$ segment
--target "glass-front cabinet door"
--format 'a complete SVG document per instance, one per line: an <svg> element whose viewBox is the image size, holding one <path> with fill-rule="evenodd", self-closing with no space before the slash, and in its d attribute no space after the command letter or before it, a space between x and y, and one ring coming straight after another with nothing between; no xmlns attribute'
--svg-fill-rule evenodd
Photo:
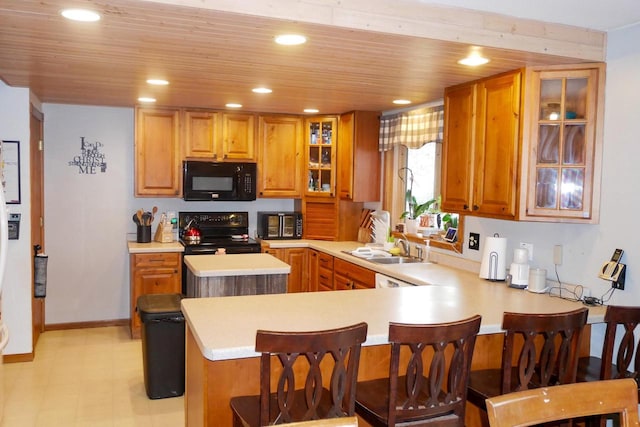
<svg viewBox="0 0 640 427"><path fill-rule="evenodd" d="M601 87L598 83L599 69L586 69L582 70L540 71L532 74L531 96L536 100L532 105L533 118L530 131L531 143L529 155L529 170L527 196L527 216L563 218L597 222L597 205L594 212L593 194L594 188L599 192L599 175L594 168L600 166L595 163L596 149L601 146L597 140L597 125L598 109L601 105L597 100Z"/></svg>
<svg viewBox="0 0 640 427"><path fill-rule="evenodd" d="M305 146L306 150L307 181L306 192L308 195L312 195L332 197L335 195L335 173L337 133L337 117L318 117L306 119L306 128L307 134Z"/></svg>

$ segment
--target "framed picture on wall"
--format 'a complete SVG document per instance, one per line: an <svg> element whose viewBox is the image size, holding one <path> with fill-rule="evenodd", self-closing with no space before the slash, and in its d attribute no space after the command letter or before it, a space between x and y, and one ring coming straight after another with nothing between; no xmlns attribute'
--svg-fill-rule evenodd
<svg viewBox="0 0 640 427"><path fill-rule="evenodd" d="M20 145L19 141L9 141L3 140L0 146L0 167L2 183L4 188L6 201L7 204L21 204L20 193Z"/></svg>

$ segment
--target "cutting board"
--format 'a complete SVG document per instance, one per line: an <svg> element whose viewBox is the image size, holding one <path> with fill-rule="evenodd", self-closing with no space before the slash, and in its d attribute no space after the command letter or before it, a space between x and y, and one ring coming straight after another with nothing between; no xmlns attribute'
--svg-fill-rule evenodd
<svg viewBox="0 0 640 427"><path fill-rule="evenodd" d="M362 209L360 217L358 232L358 242L363 243L367 243L371 242L371 227L372 223L371 214L373 211L370 209Z"/></svg>

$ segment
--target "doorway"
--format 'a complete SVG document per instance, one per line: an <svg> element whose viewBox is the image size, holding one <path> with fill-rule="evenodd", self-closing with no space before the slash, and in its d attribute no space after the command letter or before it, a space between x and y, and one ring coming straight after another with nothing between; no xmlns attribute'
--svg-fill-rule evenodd
<svg viewBox="0 0 640 427"><path fill-rule="evenodd" d="M45 249L44 232L44 179L43 114L31 104L30 111L30 178L31 186L30 190L31 216L31 247L34 248L39 245L43 253ZM34 265L32 262L32 290L31 294L32 300L32 327L33 351L35 354L35 347L41 332L44 332L45 318L45 298L35 298L34 281ZM35 249L33 255L35 255Z"/></svg>

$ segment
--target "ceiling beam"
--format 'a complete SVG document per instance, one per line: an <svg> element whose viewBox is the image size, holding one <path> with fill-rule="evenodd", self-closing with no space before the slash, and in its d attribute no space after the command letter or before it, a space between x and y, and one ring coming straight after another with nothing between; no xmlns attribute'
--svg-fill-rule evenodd
<svg viewBox="0 0 640 427"><path fill-rule="evenodd" d="M423 3L415 0L284 0L271 1L251 0L141 0L151 2L213 10L278 19L409 36L481 46L568 57L589 61L604 61L606 54L606 32L577 27L531 20L492 13Z"/></svg>

